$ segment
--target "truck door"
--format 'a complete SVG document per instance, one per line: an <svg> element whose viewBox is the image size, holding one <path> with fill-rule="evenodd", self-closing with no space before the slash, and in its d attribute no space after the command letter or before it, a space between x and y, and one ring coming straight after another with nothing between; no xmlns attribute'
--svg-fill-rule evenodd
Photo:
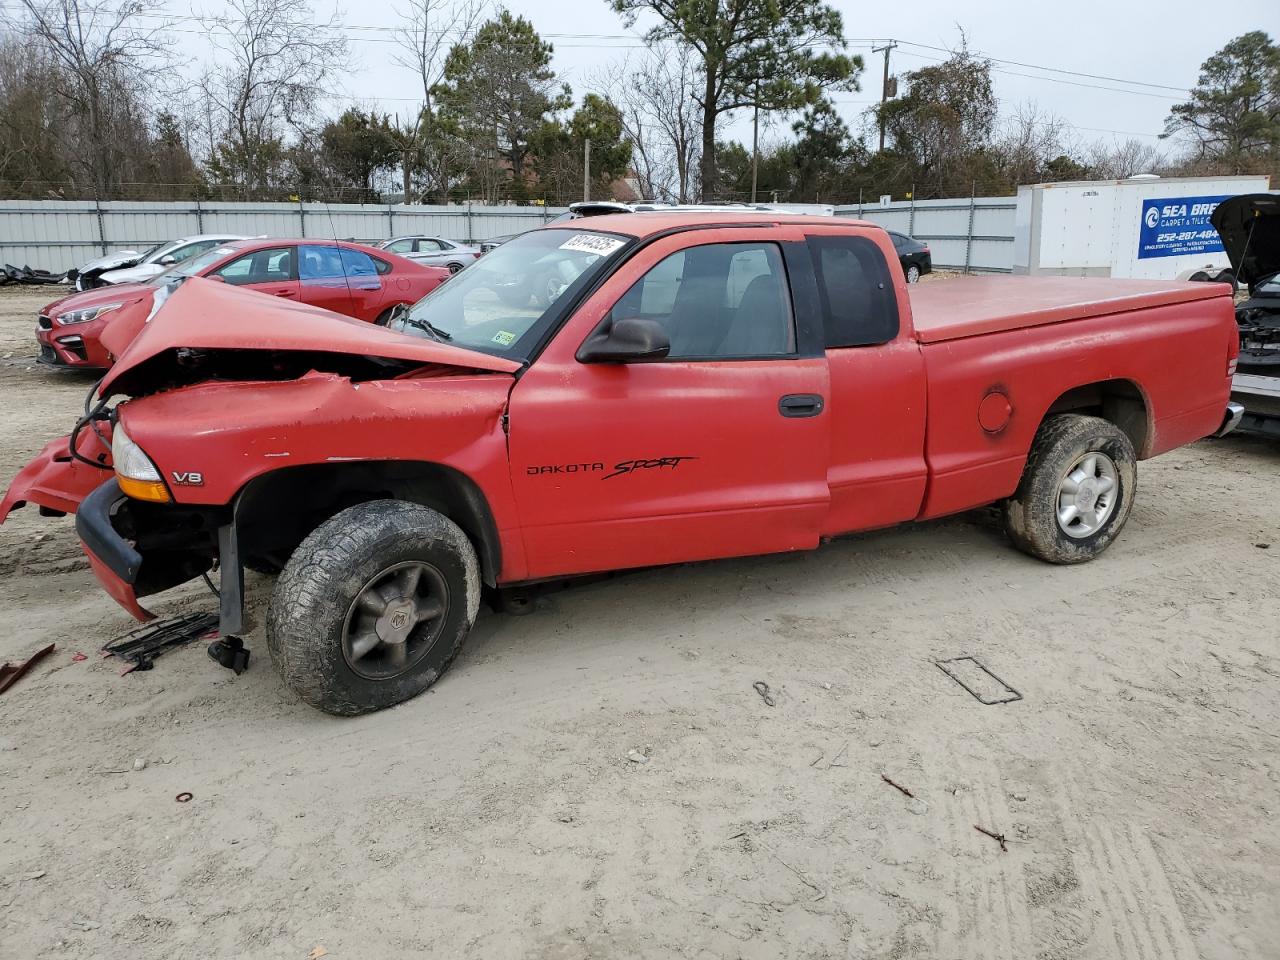
<svg viewBox="0 0 1280 960"><path fill-rule="evenodd" d="M892 244L880 230L852 231L847 227L805 228L825 333L824 340L831 381L828 409L831 432L831 456L827 479L832 502L821 533L831 535L903 522L919 515L926 487L927 471L924 455L926 384L923 359L912 330L907 285Z"/></svg>
<svg viewBox="0 0 1280 960"><path fill-rule="evenodd" d="M775 228L749 227L687 231L653 242L621 267L573 315L513 389L509 413L509 445L513 485L520 514L530 578L815 547L827 508L828 374L812 309L796 309L788 279L788 257L805 249L799 235L789 240ZM582 363L574 356L584 340L604 321L634 315L656 320L666 328L672 347L666 360L629 363Z"/></svg>

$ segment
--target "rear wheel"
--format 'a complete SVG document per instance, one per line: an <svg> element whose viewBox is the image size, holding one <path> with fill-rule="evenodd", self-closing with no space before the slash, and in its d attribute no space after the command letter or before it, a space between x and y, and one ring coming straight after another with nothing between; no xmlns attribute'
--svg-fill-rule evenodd
<svg viewBox="0 0 1280 960"><path fill-rule="evenodd" d="M451 262L447 264L447 268L450 274L455 274L462 270L464 265L457 262Z"/></svg>
<svg viewBox="0 0 1280 960"><path fill-rule="evenodd" d="M267 636L269 650L287 685L309 704L329 713L349 716L378 710L414 697L433 684L453 660L475 621L481 593L478 563L471 543L455 523L432 509L404 501L382 500L359 504L341 512L313 531L294 552L275 586L268 617Z"/></svg>
<svg viewBox="0 0 1280 960"><path fill-rule="evenodd" d="M910 264L906 271L906 278L908 283L915 283L919 281L921 274L919 267L914 264Z"/></svg>
<svg viewBox="0 0 1280 960"><path fill-rule="evenodd" d="M1018 490L1004 505L1006 530L1016 546L1028 554L1051 563L1068 564L1091 560L1107 548L1123 528L1131 509L1136 488L1136 457L1129 437L1111 422L1092 416L1065 414L1047 419L1035 437Z"/></svg>

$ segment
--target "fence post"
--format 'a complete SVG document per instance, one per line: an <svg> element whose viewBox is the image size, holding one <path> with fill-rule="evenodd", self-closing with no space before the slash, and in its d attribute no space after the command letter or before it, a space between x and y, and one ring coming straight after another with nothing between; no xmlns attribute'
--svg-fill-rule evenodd
<svg viewBox="0 0 1280 960"><path fill-rule="evenodd" d="M468 244L474 244L475 241L472 212L472 204L469 194L466 205Z"/></svg>
<svg viewBox="0 0 1280 960"><path fill-rule="evenodd" d="M395 237L394 213L392 204L388 201L387 208L389 231L388 235L390 239Z"/></svg>
<svg viewBox="0 0 1280 960"><path fill-rule="evenodd" d="M858 215L858 219L864 219L863 202L863 190L860 186L859 190L858 207L859 210Z"/></svg>
<svg viewBox="0 0 1280 960"><path fill-rule="evenodd" d="M102 207L99 199L95 192L95 209L99 238L100 252L104 257L107 253L107 241L105 233L104 218Z"/></svg>
<svg viewBox="0 0 1280 960"><path fill-rule="evenodd" d="M305 211L303 201L303 195L300 186L298 189L298 209L300 228L300 237L306 238L305 219Z"/></svg>
<svg viewBox="0 0 1280 960"><path fill-rule="evenodd" d="M970 274L971 257L973 237L973 231L975 215L976 191L976 181L971 186L971 195L968 213L968 218L964 272L966 274Z"/></svg>
<svg viewBox="0 0 1280 960"><path fill-rule="evenodd" d="M907 232L909 236L914 236L914 222L915 214L916 192L915 184L913 182L911 193L911 199L909 217L909 224Z"/></svg>
<svg viewBox="0 0 1280 960"><path fill-rule="evenodd" d="M203 214L201 202L199 196L195 197L197 225L197 234L204 234L203 219Z"/></svg>

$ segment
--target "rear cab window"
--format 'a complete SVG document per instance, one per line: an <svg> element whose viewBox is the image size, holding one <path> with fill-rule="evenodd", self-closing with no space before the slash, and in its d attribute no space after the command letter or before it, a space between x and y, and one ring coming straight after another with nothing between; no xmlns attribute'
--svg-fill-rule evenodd
<svg viewBox="0 0 1280 960"><path fill-rule="evenodd" d="M868 237L831 235L807 237L816 277L825 334L825 346L829 349L883 344L895 339L899 331L899 313L888 263L880 248Z"/></svg>

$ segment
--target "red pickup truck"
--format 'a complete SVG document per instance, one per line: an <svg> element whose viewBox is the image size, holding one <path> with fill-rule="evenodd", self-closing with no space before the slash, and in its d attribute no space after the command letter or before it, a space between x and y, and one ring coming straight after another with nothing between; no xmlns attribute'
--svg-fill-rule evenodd
<svg viewBox="0 0 1280 960"><path fill-rule="evenodd" d="M887 233L871 223L770 213L626 214L538 229L504 244L381 329L196 279L181 286L120 357L71 437L55 441L13 481L0 515L28 500L51 512L72 511L94 570L111 595L141 618L138 599L219 568L223 634L242 632L242 569L279 570L266 626L267 644L287 683L310 704L339 715L389 706L426 690L448 665L472 627L486 585L503 609L525 609L536 582L599 571L813 548L833 536L1002 503L1012 543L1044 561L1069 564L1097 557L1120 533L1136 497L1135 462L1234 426L1240 411L1228 401L1239 340L1227 285L1082 279L968 278L907 287Z"/></svg>

